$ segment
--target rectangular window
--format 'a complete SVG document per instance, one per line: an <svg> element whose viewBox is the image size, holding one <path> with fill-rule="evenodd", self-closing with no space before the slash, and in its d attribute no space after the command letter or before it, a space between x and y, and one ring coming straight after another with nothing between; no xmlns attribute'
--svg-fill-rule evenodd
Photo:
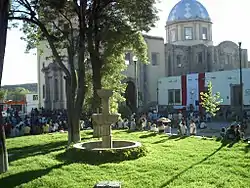
<svg viewBox="0 0 250 188"><path fill-rule="evenodd" d="M169 104L173 104L174 102L174 94L173 90L168 90L168 102Z"/></svg>
<svg viewBox="0 0 250 188"><path fill-rule="evenodd" d="M176 60L178 68L179 67L181 67L181 55L177 55L176 59L177 58Z"/></svg>
<svg viewBox="0 0 250 188"><path fill-rule="evenodd" d="M131 63L131 53L126 53L125 56L125 64L128 65Z"/></svg>
<svg viewBox="0 0 250 188"><path fill-rule="evenodd" d="M184 31L185 40L192 40L193 38L193 28L189 27L186 27L185 26Z"/></svg>
<svg viewBox="0 0 250 188"><path fill-rule="evenodd" d="M55 79L55 101L58 101L59 99L59 90L58 79Z"/></svg>
<svg viewBox="0 0 250 188"><path fill-rule="evenodd" d="M168 103L171 104L177 104L181 103L181 93L180 89L170 89L172 90L168 90Z"/></svg>
<svg viewBox="0 0 250 188"><path fill-rule="evenodd" d="M151 54L151 61L153 66L158 65L158 64L159 58L158 60L159 56L159 53L153 52Z"/></svg>
<svg viewBox="0 0 250 188"><path fill-rule="evenodd" d="M43 83L42 94L43 100L45 97L45 85Z"/></svg>
<svg viewBox="0 0 250 188"><path fill-rule="evenodd" d="M38 95L33 95L33 101L37 101L38 99Z"/></svg>
<svg viewBox="0 0 250 188"><path fill-rule="evenodd" d="M176 90L175 91L175 103L180 103L181 101L180 90L178 89Z"/></svg>
<svg viewBox="0 0 250 188"><path fill-rule="evenodd" d="M171 42L175 42L176 40L176 30L174 29L173 28L170 32L170 36Z"/></svg>
<svg viewBox="0 0 250 188"><path fill-rule="evenodd" d="M203 61L202 52L199 52L197 55L197 62L198 64L202 64Z"/></svg>
<svg viewBox="0 0 250 188"><path fill-rule="evenodd" d="M207 40L207 29L208 28L204 27L202 29L202 40Z"/></svg>
<svg viewBox="0 0 250 188"><path fill-rule="evenodd" d="M226 58L225 64L231 64L232 60L232 59L231 55L227 55L227 60Z"/></svg>

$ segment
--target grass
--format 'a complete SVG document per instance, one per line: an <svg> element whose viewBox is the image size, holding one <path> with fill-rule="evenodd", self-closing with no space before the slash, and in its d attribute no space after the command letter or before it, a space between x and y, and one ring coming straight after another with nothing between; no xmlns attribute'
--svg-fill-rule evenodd
<svg viewBox="0 0 250 188"><path fill-rule="evenodd" d="M8 153L11 154L10 159L10 167L8 172L0 175L0 188L7 188L21 187L28 188L66 188L70 187L77 188L84 188L93 187L96 182L106 180L117 180L122 182L122 187L129 188L159 188L163 187L180 188L192 188L196 187L207 188L231 187L236 188L240 187L245 188L250 186L250 147L246 143L224 144L214 139L210 140L188 137L181 138L175 137L168 137L164 135L156 135L152 133L144 132L136 132L128 133L124 131L114 131L113 134L114 139L124 139L140 141L144 144L149 152L147 156L134 160L111 163L104 163L96 165L92 165L87 163L77 163L70 160L62 160L60 156L65 152L67 134L60 134L29 136L14 138L7 140ZM82 133L83 141L92 139L89 130Z"/></svg>

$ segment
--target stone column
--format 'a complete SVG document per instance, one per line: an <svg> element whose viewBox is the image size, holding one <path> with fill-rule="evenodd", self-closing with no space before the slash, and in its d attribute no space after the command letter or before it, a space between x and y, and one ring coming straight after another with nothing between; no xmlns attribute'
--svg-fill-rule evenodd
<svg viewBox="0 0 250 188"><path fill-rule="evenodd" d="M50 98L49 86L50 87L49 81L48 72L45 72L45 109L48 109L49 108Z"/></svg>
<svg viewBox="0 0 250 188"><path fill-rule="evenodd" d="M59 95L60 107L61 109L64 108L64 102L63 104L64 100L63 95L64 94L63 85L63 80L64 82L62 72L60 69L59 73L59 77L57 78L61 81L59 81L60 83L59 87L60 85L59 90Z"/></svg>
<svg viewBox="0 0 250 188"><path fill-rule="evenodd" d="M111 125L107 124L105 125L103 125L102 128L102 147L105 148L112 148L113 146L112 140Z"/></svg>
<svg viewBox="0 0 250 188"><path fill-rule="evenodd" d="M51 75L49 78L49 89L50 103L50 109L54 110L53 109L54 95L53 96L54 90L54 85L52 77L53 78Z"/></svg>

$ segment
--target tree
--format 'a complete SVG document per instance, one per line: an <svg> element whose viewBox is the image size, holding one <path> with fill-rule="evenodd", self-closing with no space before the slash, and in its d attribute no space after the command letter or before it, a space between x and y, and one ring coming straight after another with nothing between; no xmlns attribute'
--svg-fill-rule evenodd
<svg viewBox="0 0 250 188"><path fill-rule="evenodd" d="M211 80L208 84L208 91L204 93L205 92L201 92L200 94L201 100L202 102L200 103L205 110L213 116L215 116L217 111L219 111L219 106L222 102L222 99L220 99L220 93L218 92L217 91L214 95L212 89L212 85Z"/></svg>
<svg viewBox="0 0 250 188"><path fill-rule="evenodd" d="M30 1L24 0L13 0L12 7L10 12L9 19L14 20L19 20L23 21L23 31L26 35L25 39L27 42L27 50L34 48L42 44L46 44L51 51L51 56L47 58L53 60L61 69L63 71L66 84L67 109L68 117L68 143L77 142L81 140L80 135L80 131L79 120L86 90L85 79L85 67L86 63L85 58L85 42L86 14L87 0L81 0L79 4L77 0L70 1L64 0L43 0L45 1L35 0ZM41 50L39 53L43 53Z"/></svg>
<svg viewBox="0 0 250 188"><path fill-rule="evenodd" d="M0 90L0 100L2 100L6 98L7 94L7 90L1 89Z"/></svg>
<svg viewBox="0 0 250 188"><path fill-rule="evenodd" d="M30 91L26 89L21 87L18 87L13 90L8 90L6 91L7 97L5 97L9 100L12 100L17 101L26 99L25 98L26 94L30 93Z"/></svg>
<svg viewBox="0 0 250 188"><path fill-rule="evenodd" d="M92 109L95 110L100 106L100 100L97 94L97 90L103 87L108 87L106 83L111 83L110 86L118 82L103 81L110 79L105 72L105 70L110 71L111 67L120 74L123 69L124 59L120 58L119 60L113 57L121 57L121 54L124 54L126 50L131 50L139 57L140 61L146 63L147 61L147 46L141 34L142 31L149 31L157 19L157 11L154 6L156 2L155 0L145 0L143 1L139 0L131 1L127 0L111 1L103 1L93 0L89 9L94 13L88 18L88 29L87 38L88 50L90 57L92 69L93 89L93 95L94 101ZM109 66L109 70L105 68ZM122 100L122 97L117 97ZM99 7L105 7L102 9ZM124 92L124 89L120 91ZM117 84L121 86L120 83Z"/></svg>
<svg viewBox="0 0 250 188"><path fill-rule="evenodd" d="M6 43L7 33L8 24L8 20L9 2L10 4L9 0L1 0L0 3L0 88L1 86L2 76L4 60ZM0 173L6 172L8 169L8 157L6 145L5 140L5 135L3 123L2 112L0 109Z"/></svg>

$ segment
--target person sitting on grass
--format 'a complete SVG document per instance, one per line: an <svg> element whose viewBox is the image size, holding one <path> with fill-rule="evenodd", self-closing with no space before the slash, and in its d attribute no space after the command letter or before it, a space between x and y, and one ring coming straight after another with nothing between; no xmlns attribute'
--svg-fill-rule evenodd
<svg viewBox="0 0 250 188"><path fill-rule="evenodd" d="M236 137L235 131L235 127L236 126L232 125L227 129L226 136L226 138L230 140L234 140Z"/></svg>
<svg viewBox="0 0 250 188"><path fill-rule="evenodd" d="M164 133L165 131L165 126L163 122L159 122L159 127L158 125L159 131L159 133Z"/></svg>
<svg viewBox="0 0 250 188"><path fill-rule="evenodd" d="M220 135L222 139L224 139L226 135L226 128L224 126L221 130Z"/></svg>
<svg viewBox="0 0 250 188"><path fill-rule="evenodd" d="M155 123L151 125L153 126L150 127L150 131L155 132L159 132L159 130L156 125Z"/></svg>

